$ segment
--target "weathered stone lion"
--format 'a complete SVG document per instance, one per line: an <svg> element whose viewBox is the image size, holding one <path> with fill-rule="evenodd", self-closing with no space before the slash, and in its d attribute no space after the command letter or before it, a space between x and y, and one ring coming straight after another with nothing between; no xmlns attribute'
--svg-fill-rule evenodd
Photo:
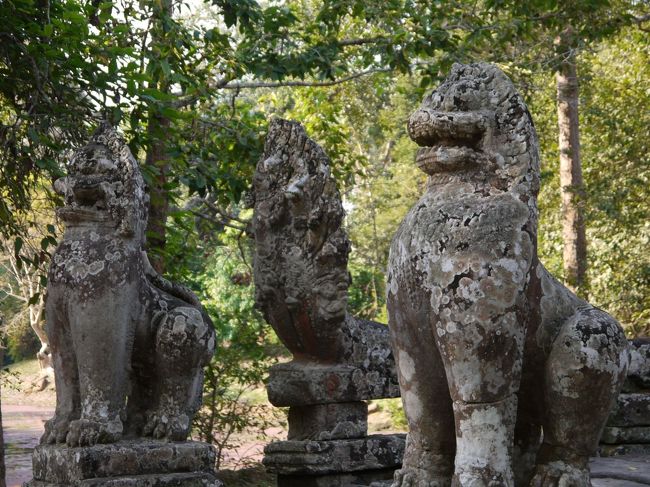
<svg viewBox="0 0 650 487"><path fill-rule="evenodd" d="M69 175L55 183L55 188L65 197L65 207L58 209L58 216L66 225L65 233L53 257L48 277L48 292L46 300L47 328L54 359L57 400L55 416L46 423L42 443L66 442L71 447L118 441L124 433L183 441L187 436L192 418L201 403L202 369L214 353L215 339L213 326L197 299L189 290L165 280L152 269L143 248L147 216L148 195L137 163L123 139L109 125L102 125L87 145L76 152L69 167Z"/></svg>
<svg viewBox="0 0 650 487"><path fill-rule="evenodd" d="M391 244L388 283L388 309L403 401L410 427L403 467L396 475L393 486L590 486L587 459L596 449L599 436L624 377L627 364L627 344L623 331L613 318L574 295L547 272L537 258L537 197L539 186L538 140L529 112L510 80L498 68L487 64L455 65L446 81L424 100L422 107L411 116L408 126L411 138L420 146L415 161L430 177L426 193L409 212Z"/></svg>

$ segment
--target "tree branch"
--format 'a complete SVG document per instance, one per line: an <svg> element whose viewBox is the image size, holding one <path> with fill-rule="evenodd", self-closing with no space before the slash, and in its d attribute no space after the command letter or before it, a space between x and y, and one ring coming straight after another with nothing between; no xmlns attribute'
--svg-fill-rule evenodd
<svg viewBox="0 0 650 487"><path fill-rule="evenodd" d="M638 24L650 21L650 13L637 17L634 17L633 20L634 23Z"/></svg>
<svg viewBox="0 0 650 487"><path fill-rule="evenodd" d="M347 82L352 80L358 78L376 73L393 71L389 68L376 68L352 74L346 77L327 81L290 81L268 82L247 82L229 83L221 87L224 89L232 89L237 90L241 89L262 88L291 87L323 87L332 86Z"/></svg>
<svg viewBox="0 0 650 487"><path fill-rule="evenodd" d="M28 299L23 296L15 294L6 290L2 290L2 291L5 295L10 296L23 302L26 303L28 302Z"/></svg>
<svg viewBox="0 0 650 487"><path fill-rule="evenodd" d="M210 222L214 224L218 224L222 225L241 231L245 231L246 227L244 227L231 223L224 219L219 219L214 217L210 215L205 214L195 210L189 210L195 216Z"/></svg>
<svg viewBox="0 0 650 487"><path fill-rule="evenodd" d="M369 44L374 44L382 42L387 40L387 37L377 36L379 37L369 38L349 39L345 39L338 41L338 45L343 46L353 46Z"/></svg>
<svg viewBox="0 0 650 487"><path fill-rule="evenodd" d="M201 94L196 94L190 95L183 97L182 93L173 93L174 96L178 96L179 98L171 103L172 107L177 108L183 108L196 102L201 98ZM206 88L206 92L213 90L217 90L224 87L226 85L232 80L232 75L227 75L220 79L208 84Z"/></svg>
<svg viewBox="0 0 650 487"><path fill-rule="evenodd" d="M241 219L237 217L226 212L218 207L218 206L207 200L204 199L200 201L207 206L211 210L221 215L224 219L236 221L244 225L248 225L250 222L250 220Z"/></svg>

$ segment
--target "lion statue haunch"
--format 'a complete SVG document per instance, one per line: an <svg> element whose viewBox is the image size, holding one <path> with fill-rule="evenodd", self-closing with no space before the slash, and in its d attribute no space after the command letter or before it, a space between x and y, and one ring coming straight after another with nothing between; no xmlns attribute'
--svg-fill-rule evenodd
<svg viewBox="0 0 650 487"><path fill-rule="evenodd" d="M161 439L186 440L191 421L201 402L203 368L213 355L215 344L214 327L198 300L190 291L159 276L151 267L143 248L147 216L148 198L138 164L123 139L109 125L102 125L87 145L76 152L70 164L68 176L55 182L55 189L64 196L65 206L56 212L66 227L64 236L53 256L48 276L48 291L46 300L47 332L53 352L57 398L55 416L46 423L42 443L66 442L71 447L113 442L124 436L150 436Z"/></svg>
<svg viewBox="0 0 650 487"><path fill-rule="evenodd" d="M403 468L396 474L393 486L589 486L588 456L594 452L606 418L625 376L628 359L627 342L619 324L607 314L583 301L551 276L537 259L537 197L539 186L538 139L528 110L510 80L495 66L482 64L455 65L447 80L425 100L408 122L410 136L419 146L416 164L431 176L426 192L405 217L391 245L388 275L388 312L403 401L410 428Z"/></svg>

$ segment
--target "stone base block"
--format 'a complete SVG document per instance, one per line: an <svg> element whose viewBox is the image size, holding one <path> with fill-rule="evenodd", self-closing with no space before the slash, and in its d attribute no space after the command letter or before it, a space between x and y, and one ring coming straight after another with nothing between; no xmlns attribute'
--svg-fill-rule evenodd
<svg viewBox="0 0 650 487"><path fill-rule="evenodd" d="M626 455L647 455L650 459L650 444L624 444L610 445L600 444L598 452L601 457L608 457Z"/></svg>
<svg viewBox="0 0 650 487"><path fill-rule="evenodd" d="M24 484L24 487L65 487L69 486L80 487L223 487L223 483L215 478L214 474L205 473L184 473L153 475L143 475L116 477L87 479L70 483L55 483L33 480Z"/></svg>
<svg viewBox="0 0 650 487"><path fill-rule="evenodd" d="M622 427L613 427L609 426L604 429L600 442L605 444L609 444L646 443L650 444L650 426Z"/></svg>
<svg viewBox="0 0 650 487"><path fill-rule="evenodd" d="M41 445L35 448L32 459L34 480L27 485L34 487L64 485L68 486L91 487L102 485L118 487L135 487L182 486L191 487L219 485L214 476L215 449L210 445L197 442L182 442L174 443L150 440L126 440L111 444L102 444L89 447L69 448L64 445Z"/></svg>
<svg viewBox="0 0 650 487"><path fill-rule="evenodd" d="M288 440L327 440L357 438L367 437L367 422L368 410L366 402L357 402L326 404L300 407L296 406L290 407L288 417L289 429Z"/></svg>
<svg viewBox="0 0 650 487"><path fill-rule="evenodd" d="M277 407L296 406L349 402L392 397L399 397L399 387L396 381L377 372L352 365L344 364L327 364L300 362L290 362L273 365L270 369L267 390L269 401Z"/></svg>
<svg viewBox="0 0 650 487"><path fill-rule="evenodd" d="M650 337L642 337L634 340L630 342L630 361L627 378L623 386L622 392L641 392L650 393Z"/></svg>
<svg viewBox="0 0 650 487"><path fill-rule="evenodd" d="M646 426L650 426L650 393L630 393L619 395L615 406L608 419L607 425L619 427Z"/></svg>
<svg viewBox="0 0 650 487"><path fill-rule="evenodd" d="M282 476L287 475L307 476L337 474L349 474L353 472L394 469L400 466L404 452L405 444L405 435L401 434L394 435L373 435L358 439L335 440L325 441L282 441L270 443L264 450L265 454L263 462L267 469Z"/></svg>
<svg viewBox="0 0 650 487"><path fill-rule="evenodd" d="M277 487L362 487L366 487L372 485L376 485L380 482L388 487L390 487L394 473L394 468L389 469L364 471L345 474L339 474L312 476L304 475L277 475Z"/></svg>

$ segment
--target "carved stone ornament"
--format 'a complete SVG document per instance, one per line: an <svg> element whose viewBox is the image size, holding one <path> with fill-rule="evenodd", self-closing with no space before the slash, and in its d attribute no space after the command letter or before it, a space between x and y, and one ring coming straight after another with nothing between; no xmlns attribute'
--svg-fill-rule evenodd
<svg viewBox="0 0 650 487"><path fill-rule="evenodd" d="M589 486L588 455L595 453L600 435L625 376L628 363L627 341L619 324L606 313L579 298L549 274L537 257L537 237L539 174L538 140L529 111L510 80L495 65L483 64L455 65L446 80L426 98L407 123L410 136L420 146L415 163L430 176L426 192L408 213L395 236L390 251L387 292L389 320L402 397L410 428L403 465L396 475L392 486L535 486Z"/></svg>

